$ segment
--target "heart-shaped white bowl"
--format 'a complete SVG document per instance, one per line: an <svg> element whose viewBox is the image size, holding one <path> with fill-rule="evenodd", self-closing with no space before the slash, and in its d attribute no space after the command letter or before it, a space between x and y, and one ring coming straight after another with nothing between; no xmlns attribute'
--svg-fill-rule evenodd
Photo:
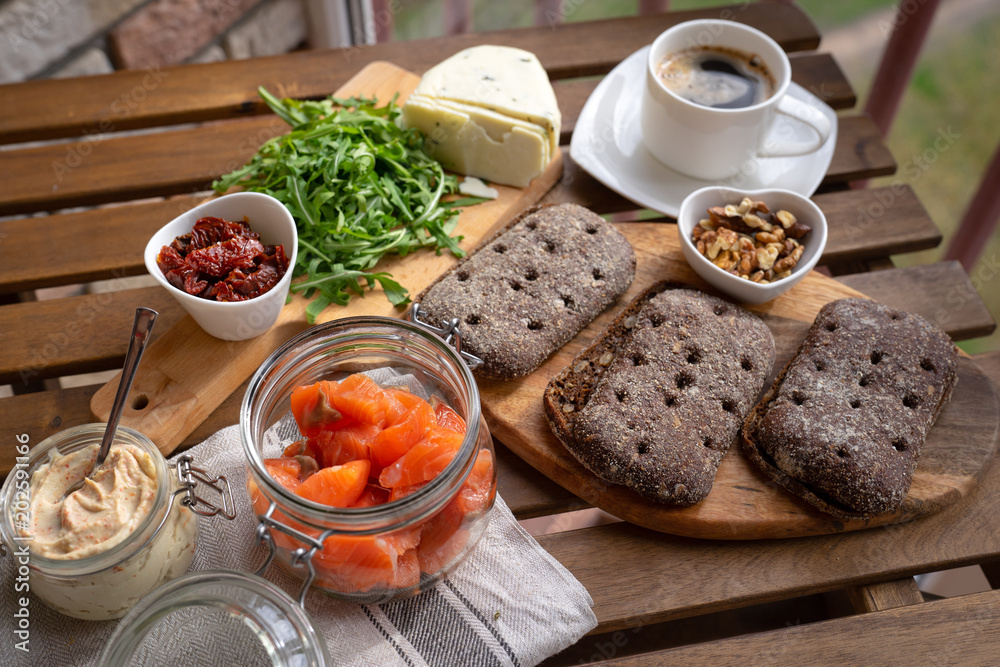
<svg viewBox="0 0 1000 667"><path fill-rule="evenodd" d="M262 193L239 192L212 199L180 215L165 225L151 237L144 251L144 259L147 270L168 291L207 333L220 339L237 341L251 339L264 333L275 323L286 300L297 255L297 230L291 214L277 199ZM190 233L196 221L206 215L240 222L246 216L250 229L259 233L262 243L283 246L289 261L289 269L275 287L262 295L246 301L232 302L220 302L190 295L172 286L157 265L156 259L163 246L168 245L177 237Z"/></svg>
<svg viewBox="0 0 1000 667"><path fill-rule="evenodd" d="M815 267L825 248L828 232L827 220L819 207L808 198L792 191L776 189L744 190L722 186L709 186L693 192L684 199L679 210L677 227L682 250L690 266L703 278L715 288L740 302L758 304L769 301L791 289ZM801 258L788 277L766 284L755 283L724 271L699 252L690 236L700 220L709 217L707 210L712 207L730 204L738 205L744 197L764 202L771 211L786 210L793 214L799 222L810 226L812 230L801 242L805 249Z"/></svg>

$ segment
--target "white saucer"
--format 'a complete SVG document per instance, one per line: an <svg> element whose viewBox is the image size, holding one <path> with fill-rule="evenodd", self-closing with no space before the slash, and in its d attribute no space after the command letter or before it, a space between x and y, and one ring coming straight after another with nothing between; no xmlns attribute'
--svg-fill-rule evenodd
<svg viewBox="0 0 1000 667"><path fill-rule="evenodd" d="M709 185L722 185L749 190L779 187L810 197L824 177L832 158L837 139L837 116L829 106L794 82L788 87L788 94L817 108L830 120L832 131L826 142L816 151L805 156L787 157L763 157L749 163L750 168L723 181L705 181L681 174L661 164L646 150L641 137L639 112L645 78L646 46L625 59L601 81L582 109L571 140L570 154L574 161L601 183L641 206L675 217L684 198L693 191ZM771 132L785 139L807 140L815 136L811 128L779 114Z"/></svg>

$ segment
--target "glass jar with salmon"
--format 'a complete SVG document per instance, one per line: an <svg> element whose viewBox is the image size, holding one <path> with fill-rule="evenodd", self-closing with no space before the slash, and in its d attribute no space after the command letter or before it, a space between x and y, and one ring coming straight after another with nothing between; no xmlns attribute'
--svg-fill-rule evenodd
<svg viewBox="0 0 1000 667"><path fill-rule="evenodd" d="M274 551L274 557L287 569L334 596L366 603L409 596L434 584L464 559L485 530L497 489L492 439L481 413L478 389L469 369L450 345L417 324L384 317L357 317L334 321L303 332L274 352L252 377L241 407L240 432L247 463L249 497L259 518L258 538Z"/></svg>

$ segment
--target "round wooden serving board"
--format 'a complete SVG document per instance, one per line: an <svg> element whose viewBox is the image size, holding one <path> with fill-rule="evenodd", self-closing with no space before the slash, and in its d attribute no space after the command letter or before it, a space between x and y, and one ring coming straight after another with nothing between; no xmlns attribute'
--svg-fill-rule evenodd
<svg viewBox="0 0 1000 667"><path fill-rule="evenodd" d="M503 443L545 475L588 502L624 520L659 531L691 537L719 539L754 539L792 537L839 532L908 521L937 511L963 498L975 487L985 464L993 455L1000 432L996 391L987 378L967 356L960 359L959 380L951 399L928 436L909 492L899 512L868 521L843 521L821 512L784 491L755 469L736 440L721 462L711 494L693 507L674 508L646 500L622 486L605 483L582 466L551 433L543 413L542 396L548 382L603 330L620 308L612 306L530 376L515 382L480 381L482 404L492 432ZM777 355L767 387L798 348L821 306L835 299L864 295L814 271L793 289L768 304L749 307L766 321L774 336ZM710 293L716 293L689 268L681 253L675 225L659 223L619 223L637 253L637 271L631 288L619 301L620 307L657 280L679 280Z"/></svg>

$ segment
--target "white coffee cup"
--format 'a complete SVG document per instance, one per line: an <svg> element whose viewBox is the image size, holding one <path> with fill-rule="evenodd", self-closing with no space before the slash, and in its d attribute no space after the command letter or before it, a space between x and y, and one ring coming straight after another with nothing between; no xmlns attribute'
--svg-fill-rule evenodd
<svg viewBox="0 0 1000 667"><path fill-rule="evenodd" d="M641 130L645 146L658 161L675 171L700 179L712 181L723 180L736 173L748 162L763 157L798 156L816 151L825 143L832 129L829 120L817 109L787 94L791 79L790 62L781 47L767 35L757 30L735 22L707 19L681 23L660 34L653 43L648 54L644 91L641 103ZM656 73L666 54L693 48L714 46L758 57L774 80L773 93L761 102L743 108L718 108L706 106L685 99L669 89ZM770 132L778 114L790 117L814 129L815 137L807 141L787 139Z"/></svg>

